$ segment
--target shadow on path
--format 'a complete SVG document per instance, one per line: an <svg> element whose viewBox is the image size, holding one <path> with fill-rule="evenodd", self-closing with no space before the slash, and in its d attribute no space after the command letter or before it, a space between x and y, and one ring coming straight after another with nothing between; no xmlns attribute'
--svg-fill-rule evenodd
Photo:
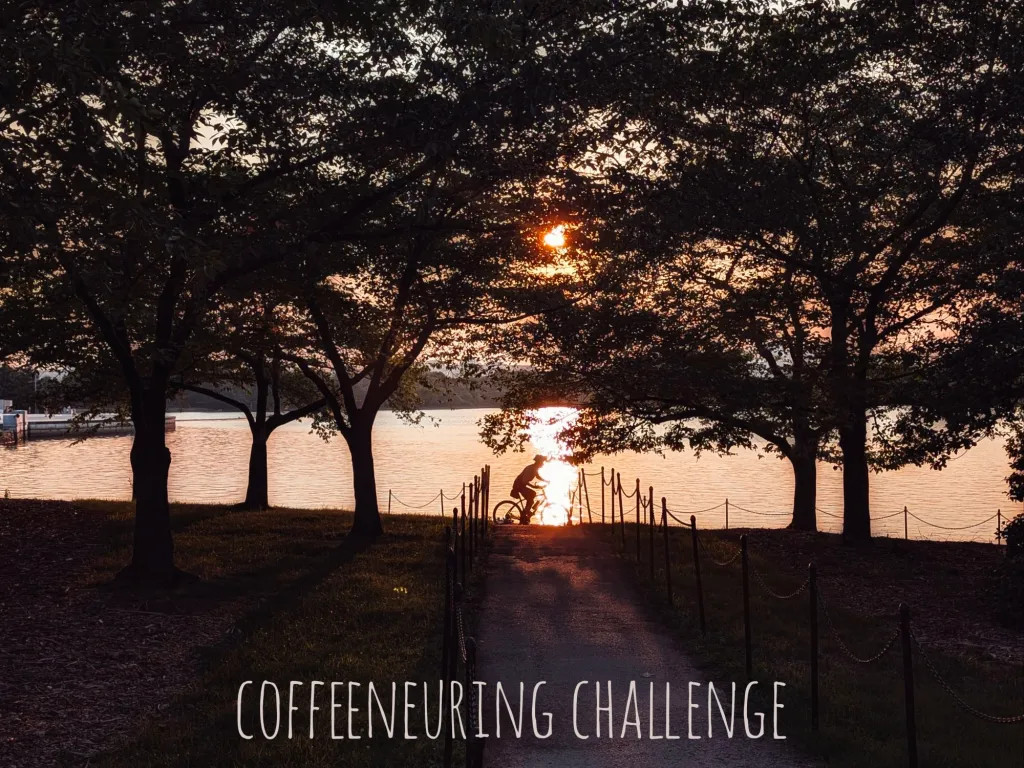
<svg viewBox="0 0 1024 768"><path fill-rule="evenodd" d="M516 738L507 715L503 715L501 739L495 738L494 695L484 695L484 720L489 737L485 749L485 761L491 765L569 768L615 766L747 766L791 768L813 764L792 752L784 742L772 740L770 712L766 717L766 735L758 740L746 738L743 720L743 681L737 680L735 731L731 740L716 707L712 739L708 737L708 692L704 677L665 629L645 612L622 573L622 564L600 541L577 528L508 526L495 530L493 550L488 560L487 587L478 628L480 677L492 686L499 681L515 695L513 709L517 707L519 681L526 682L525 726L521 740ZM538 711L552 713L553 735L544 741L534 737L530 722L531 690L538 681L547 681L538 696ZM612 738L608 738L607 712L601 712L602 737L596 738L595 682L601 681L603 705L607 704L607 681L612 685ZM635 680L642 738L632 725L623 730L630 683ZM687 739L688 682L702 683L694 697L693 732L700 739ZM579 692L577 725L585 740L574 735L573 692L580 681L590 681ZM670 684L671 735L681 738L665 740L666 720L665 685ZM713 681L728 712L732 681ZM751 707L751 728L756 732L759 725ZM652 718L650 690L654 690Z"/></svg>

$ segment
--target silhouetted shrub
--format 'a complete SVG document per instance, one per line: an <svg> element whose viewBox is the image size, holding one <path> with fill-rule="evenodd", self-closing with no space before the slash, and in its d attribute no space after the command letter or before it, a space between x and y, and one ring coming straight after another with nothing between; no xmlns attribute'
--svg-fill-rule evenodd
<svg viewBox="0 0 1024 768"><path fill-rule="evenodd" d="M1024 512L1005 524L1002 531L1002 536L1006 544L1006 554L1009 559L1019 559L1024 558Z"/></svg>

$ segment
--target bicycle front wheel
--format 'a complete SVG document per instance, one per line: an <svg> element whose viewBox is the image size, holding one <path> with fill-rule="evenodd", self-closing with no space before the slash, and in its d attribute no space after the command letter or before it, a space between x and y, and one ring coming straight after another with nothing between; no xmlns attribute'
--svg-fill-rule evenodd
<svg viewBox="0 0 1024 768"><path fill-rule="evenodd" d="M492 512L492 518L495 523L517 523L521 520L522 508L518 502L510 500L505 500L495 505Z"/></svg>

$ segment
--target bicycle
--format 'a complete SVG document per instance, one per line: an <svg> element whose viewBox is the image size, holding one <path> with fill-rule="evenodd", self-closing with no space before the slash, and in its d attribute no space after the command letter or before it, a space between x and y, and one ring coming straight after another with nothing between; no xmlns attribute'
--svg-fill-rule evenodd
<svg viewBox="0 0 1024 768"><path fill-rule="evenodd" d="M507 499L496 504L492 511L492 519L497 524L511 524L521 522L525 508L525 500ZM535 498L533 509L533 516L537 515L547 503L544 487L540 487Z"/></svg>

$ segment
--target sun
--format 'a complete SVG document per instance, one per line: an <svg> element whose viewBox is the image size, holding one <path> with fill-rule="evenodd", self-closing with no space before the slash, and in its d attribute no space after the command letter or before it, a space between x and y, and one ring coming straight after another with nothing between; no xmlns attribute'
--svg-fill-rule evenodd
<svg viewBox="0 0 1024 768"><path fill-rule="evenodd" d="M543 236L543 244L548 247L554 249L564 248L566 244L565 225L557 225L546 232Z"/></svg>

